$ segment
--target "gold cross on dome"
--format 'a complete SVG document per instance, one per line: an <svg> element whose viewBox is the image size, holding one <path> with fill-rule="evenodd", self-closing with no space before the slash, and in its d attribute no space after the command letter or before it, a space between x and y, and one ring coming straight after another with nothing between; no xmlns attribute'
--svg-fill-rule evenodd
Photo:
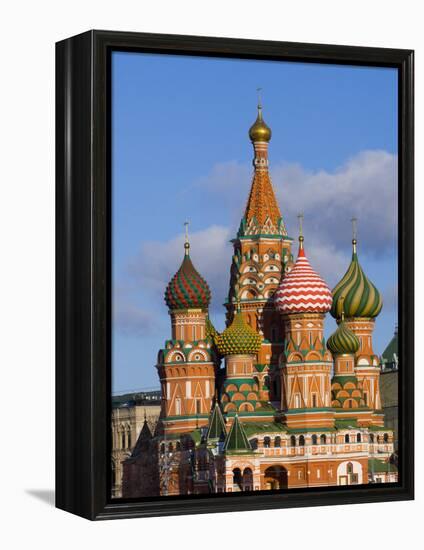
<svg viewBox="0 0 424 550"><path fill-rule="evenodd" d="M297 215L297 216L299 224L299 236L303 237L303 225L304 215L302 212Z"/></svg>

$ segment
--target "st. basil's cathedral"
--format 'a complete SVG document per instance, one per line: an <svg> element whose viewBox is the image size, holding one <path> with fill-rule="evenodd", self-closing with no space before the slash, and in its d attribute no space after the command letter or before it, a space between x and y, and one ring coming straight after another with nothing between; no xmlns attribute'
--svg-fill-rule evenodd
<svg viewBox="0 0 424 550"><path fill-rule="evenodd" d="M385 427L379 388L380 365L372 343L375 320L382 308L381 294L363 272L358 258L356 235L352 241L352 259L344 276L332 291L309 263L301 224L296 260L292 250L293 240L288 235L270 179L268 153L271 131L265 122L259 104L257 119L248 133L254 149L254 173L246 208L233 247L229 294L225 304L227 327L220 335L209 318L210 288L191 262L189 241L186 236L183 262L164 292L171 321L171 336L159 352L156 366L160 381L162 398L159 422L153 435L145 422L131 456L123 464L122 497L198 494L360 484L397 481L397 468L392 462L394 433ZM324 322L327 312L337 321L337 330L325 341Z"/></svg>

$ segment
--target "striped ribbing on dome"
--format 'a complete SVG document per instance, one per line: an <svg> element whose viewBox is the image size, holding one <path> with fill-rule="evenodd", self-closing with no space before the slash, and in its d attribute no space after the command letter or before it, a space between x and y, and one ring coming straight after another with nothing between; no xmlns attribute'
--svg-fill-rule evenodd
<svg viewBox="0 0 424 550"><path fill-rule="evenodd" d="M207 309L210 302L211 296L210 290L207 283L197 271L193 265L189 255L186 253L183 261L178 271L173 277L167 287L165 293L165 302L171 310L196 308Z"/></svg>
<svg viewBox="0 0 424 550"><path fill-rule="evenodd" d="M301 247L299 251L298 257L292 269L283 279L274 295L275 304L278 311L285 314L292 313L325 313L330 310L332 302L332 295L330 289L322 278L314 271L305 255L303 247Z"/></svg>
<svg viewBox="0 0 424 550"><path fill-rule="evenodd" d="M347 327L343 321L339 325L336 331L328 338L327 343L327 348L335 355L349 354L353 354L357 352L360 346L360 342L357 336Z"/></svg>
<svg viewBox="0 0 424 550"><path fill-rule="evenodd" d="M351 262L347 271L342 279L333 290L333 301L331 310L331 314L334 318L339 319L343 309L346 318L358 317L369 318L374 318L379 314L382 308L382 299L380 293L370 280L365 275L359 263L356 252L354 249Z"/></svg>

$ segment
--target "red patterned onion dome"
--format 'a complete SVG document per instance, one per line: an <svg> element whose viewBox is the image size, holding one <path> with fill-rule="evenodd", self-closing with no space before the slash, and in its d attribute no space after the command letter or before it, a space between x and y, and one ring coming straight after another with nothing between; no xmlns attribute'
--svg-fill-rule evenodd
<svg viewBox="0 0 424 550"><path fill-rule="evenodd" d="M332 295L330 290L325 282L312 268L305 254L303 247L303 236L298 239L300 243L298 257L292 269L283 279L274 295L274 299L276 307L279 312L284 314L297 313L326 313L331 309L332 301Z"/></svg>
<svg viewBox="0 0 424 550"><path fill-rule="evenodd" d="M194 267L189 255L190 244L186 241L185 246L185 255L182 264L167 286L165 293L165 301L170 310L187 309L207 309L211 299L211 294L210 289L207 283Z"/></svg>

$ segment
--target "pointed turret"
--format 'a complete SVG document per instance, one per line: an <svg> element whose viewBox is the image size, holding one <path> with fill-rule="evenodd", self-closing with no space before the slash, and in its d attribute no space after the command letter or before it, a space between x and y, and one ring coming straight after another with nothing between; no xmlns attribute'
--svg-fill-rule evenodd
<svg viewBox="0 0 424 550"><path fill-rule="evenodd" d="M234 421L227 436L224 447L225 452L230 453L239 453L252 452L252 448L248 440L242 425L239 420L237 413L234 419Z"/></svg>
<svg viewBox="0 0 424 550"><path fill-rule="evenodd" d="M216 439L221 439L225 438L227 433L224 419L218 402L216 402L213 409L211 418L209 424L207 435L207 440Z"/></svg>
<svg viewBox="0 0 424 550"><path fill-rule="evenodd" d="M146 413L144 417L144 422L135 446L131 455L132 458L139 456L141 452L147 449L152 438L152 434L147 422Z"/></svg>

